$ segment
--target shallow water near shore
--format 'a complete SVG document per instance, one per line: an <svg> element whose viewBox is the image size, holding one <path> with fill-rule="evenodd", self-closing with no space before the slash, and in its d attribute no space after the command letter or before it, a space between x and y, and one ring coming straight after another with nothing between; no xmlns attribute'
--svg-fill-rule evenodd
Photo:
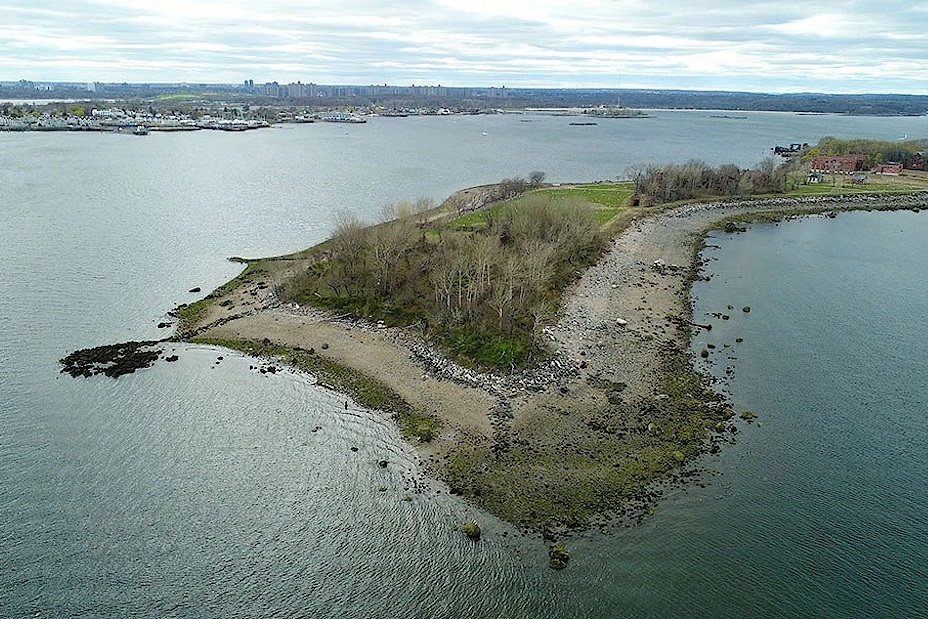
<svg viewBox="0 0 928 619"><path fill-rule="evenodd" d="M231 278L241 268L223 258L289 252L323 239L338 209L355 207L372 219L384 202L430 196L543 168L556 181L615 177L633 162L703 159L754 164L779 135L810 142L825 134L883 137L918 134L926 119L860 119L753 114L745 122L670 111L630 123L579 129L551 117L523 124L518 117L381 119L361 127L298 126L237 135L206 133L146 137L32 134L0 136L0 178L6 195L0 211L0 336L0 617L325 616L429 617L910 616L928 604L926 591L925 400L925 246L928 218L924 213L843 214L835 220L809 219L717 238L710 282L697 286L696 314L730 312L730 321L712 319L714 344L732 344L734 375L729 387L737 405L758 411L763 426L741 424L736 443L703 460L705 488L674 489L643 524L606 537L591 533L568 540L572 563L563 573L549 570L544 545L475 510L421 474L416 457L389 421L293 373L260 374L253 359L210 347L174 345L179 361L117 379L74 379L58 373L58 359L75 348L166 335L156 326L170 309ZM484 540L473 546L455 528L472 516L484 527Z"/></svg>
<svg viewBox="0 0 928 619"><path fill-rule="evenodd" d="M928 421L924 418L928 399L928 336L923 328L928 316L927 257L923 249L928 239L928 215L903 211L890 213L847 212L835 218L809 217L783 223L751 226L745 235L712 234L706 242L719 248L705 250L711 281L696 283L694 320L714 325L694 338L694 350L712 343L712 372L723 377L728 366L735 371L727 384L738 411L754 410L759 422L745 425L719 463L729 506L733 555L758 582L752 589L782 616L918 616L928 607L928 492Z"/></svg>

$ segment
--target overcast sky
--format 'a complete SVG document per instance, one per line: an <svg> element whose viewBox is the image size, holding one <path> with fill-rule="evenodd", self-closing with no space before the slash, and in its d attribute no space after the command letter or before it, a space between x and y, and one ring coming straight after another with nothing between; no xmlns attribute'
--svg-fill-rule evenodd
<svg viewBox="0 0 928 619"><path fill-rule="evenodd" d="M0 80L174 82L302 81L329 84L435 84L465 86L661 88L742 90L769 92L867 92L928 94L928 3L884 1L797 1L661 0L393 0L0 0Z"/></svg>

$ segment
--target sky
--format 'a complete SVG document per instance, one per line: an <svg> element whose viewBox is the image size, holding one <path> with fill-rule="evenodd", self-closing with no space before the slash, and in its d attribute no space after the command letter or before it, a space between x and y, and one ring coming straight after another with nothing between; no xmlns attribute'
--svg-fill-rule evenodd
<svg viewBox="0 0 928 619"><path fill-rule="evenodd" d="M244 81L289 83L490 86L517 88L633 88L794 92L928 94L928 2L833 0L826 1L634 0L155 0L0 0L0 80L237 83Z"/></svg>

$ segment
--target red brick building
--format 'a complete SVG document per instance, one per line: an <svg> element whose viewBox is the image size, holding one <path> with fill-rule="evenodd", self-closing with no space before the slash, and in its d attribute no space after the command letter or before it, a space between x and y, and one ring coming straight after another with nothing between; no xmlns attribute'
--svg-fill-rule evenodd
<svg viewBox="0 0 928 619"><path fill-rule="evenodd" d="M876 167L875 172L877 174L884 175L897 176L901 174L903 167L902 163L888 162L889 163L880 164Z"/></svg>
<svg viewBox="0 0 928 619"><path fill-rule="evenodd" d="M820 155L813 158L810 168L811 172L851 174L864 170L866 166L866 158L861 155L838 155L834 156Z"/></svg>

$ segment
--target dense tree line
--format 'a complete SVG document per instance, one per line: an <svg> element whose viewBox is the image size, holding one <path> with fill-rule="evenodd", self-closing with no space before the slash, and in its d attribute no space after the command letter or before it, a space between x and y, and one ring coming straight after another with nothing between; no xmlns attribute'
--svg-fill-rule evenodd
<svg viewBox="0 0 928 619"><path fill-rule="evenodd" d="M486 226L479 230L454 229L446 225L428 226L413 215L368 227L352 216L341 217L323 255L307 272L280 291L283 300L314 303L397 324L423 323L428 333L443 342L454 352L498 368L529 361L539 347L538 326L552 318L558 306L560 292L575 276L576 272L593 263L607 246L591 209L584 203L553 203L545 198L528 196L516 207L486 213Z"/></svg>
<svg viewBox="0 0 928 619"><path fill-rule="evenodd" d="M787 169L785 165L778 165L772 157L767 157L754 169L742 169L731 163L714 168L699 160L691 160L683 164L670 164L663 166L650 165L633 168L630 172L637 193L653 204L713 196L742 196L767 193L780 193L786 190Z"/></svg>

